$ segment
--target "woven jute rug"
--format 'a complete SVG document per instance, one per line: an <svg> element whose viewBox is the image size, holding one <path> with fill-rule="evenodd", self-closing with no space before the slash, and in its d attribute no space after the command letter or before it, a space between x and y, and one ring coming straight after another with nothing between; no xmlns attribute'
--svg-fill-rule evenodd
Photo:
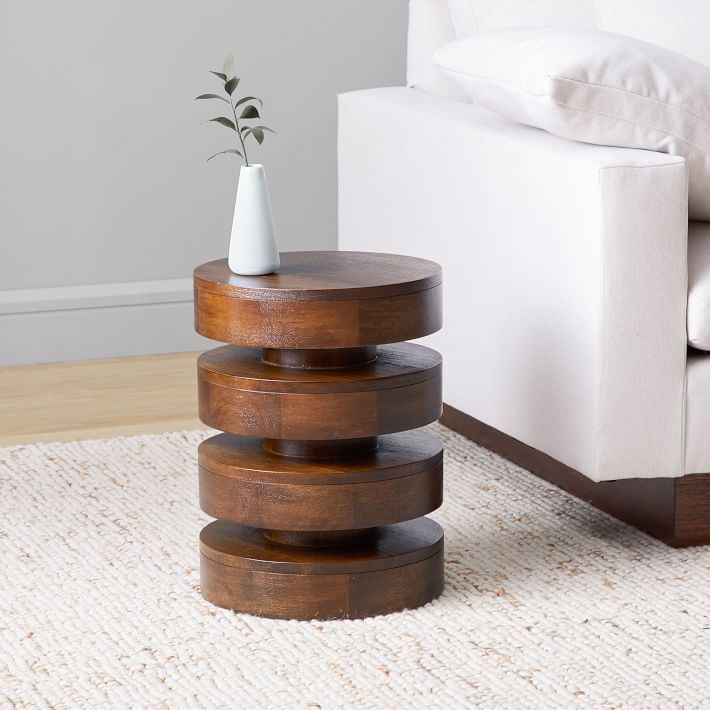
<svg viewBox="0 0 710 710"><path fill-rule="evenodd" d="M196 448L205 431L0 449L0 706L27 708L458 708L475 706L489 708L661 708L710 707L710 549L673 550L599 512L441 427L434 428L446 443L446 505L433 516L445 525L447 538L446 591L437 601L417 610L361 621L307 622L265 620L212 607L200 597L197 535L207 520L197 505Z"/></svg>

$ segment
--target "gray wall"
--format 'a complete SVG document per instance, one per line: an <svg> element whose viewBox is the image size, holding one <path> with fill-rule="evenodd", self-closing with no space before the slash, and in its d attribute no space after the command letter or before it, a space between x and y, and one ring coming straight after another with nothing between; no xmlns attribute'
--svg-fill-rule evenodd
<svg viewBox="0 0 710 710"><path fill-rule="evenodd" d="M242 91L264 98L264 122L280 132L250 157L267 165L281 250L336 248L336 93L353 89L404 83L407 0L87 0L2 0L0 15L0 75L3 98L0 149L0 290L180 278L189 276L194 264L226 255L238 168L237 161L225 156L205 164L205 157L230 145L230 131L215 124L201 125L220 105L191 101L195 95L219 88L208 69L219 69L226 54L234 49Z"/></svg>

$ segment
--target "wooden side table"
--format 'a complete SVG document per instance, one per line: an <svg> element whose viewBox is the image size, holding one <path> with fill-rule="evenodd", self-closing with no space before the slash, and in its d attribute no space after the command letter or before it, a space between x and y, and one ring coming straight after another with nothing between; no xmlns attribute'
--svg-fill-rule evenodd
<svg viewBox="0 0 710 710"><path fill-rule="evenodd" d="M441 357L429 348L401 341L425 336L441 328L441 269L432 262L403 256L349 252L282 253L281 267L275 274L258 277L236 276L223 260L205 264L194 271L196 330L203 336L231 344L205 353L198 360L199 404L201 421L226 433L208 439L199 448L200 506L217 520L204 528L200 536L202 594L212 603L238 611L278 618L319 619L366 617L418 606L435 598L443 589L443 529L424 515L438 508L442 500L442 447L432 435L409 431L438 419L441 413Z"/></svg>

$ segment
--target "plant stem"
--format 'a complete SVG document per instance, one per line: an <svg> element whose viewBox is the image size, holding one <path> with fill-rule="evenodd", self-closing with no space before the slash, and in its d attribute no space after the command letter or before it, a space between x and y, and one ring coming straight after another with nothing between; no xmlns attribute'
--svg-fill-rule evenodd
<svg viewBox="0 0 710 710"><path fill-rule="evenodd" d="M249 163L245 143L242 137L241 131L238 118L237 118L235 106L234 105L230 94L230 105L233 112L236 130L243 153L246 167L249 167Z"/></svg>

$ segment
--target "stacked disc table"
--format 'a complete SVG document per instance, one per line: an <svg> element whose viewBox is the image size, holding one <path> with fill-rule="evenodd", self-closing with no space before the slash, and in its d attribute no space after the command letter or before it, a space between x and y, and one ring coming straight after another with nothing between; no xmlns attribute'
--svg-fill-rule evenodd
<svg viewBox="0 0 710 710"><path fill-rule="evenodd" d="M439 507L442 500L442 447L432 435L413 430L439 418L441 411L441 358L435 350L403 341L431 334L441 327L441 267L426 260L393 255L350 252L282 253L280 270L267 276L247 277L231 273L225 259L200 266L194 271L196 331L208 338L230 344L202 354L198 361L199 410L202 422L224 432L205 441L199 448L200 506L216 520L204 528L200 534L202 594L215 605L262 616L305 619L354 618L387 613L424 604L440 594L443 586L443 529L424 515Z"/></svg>

